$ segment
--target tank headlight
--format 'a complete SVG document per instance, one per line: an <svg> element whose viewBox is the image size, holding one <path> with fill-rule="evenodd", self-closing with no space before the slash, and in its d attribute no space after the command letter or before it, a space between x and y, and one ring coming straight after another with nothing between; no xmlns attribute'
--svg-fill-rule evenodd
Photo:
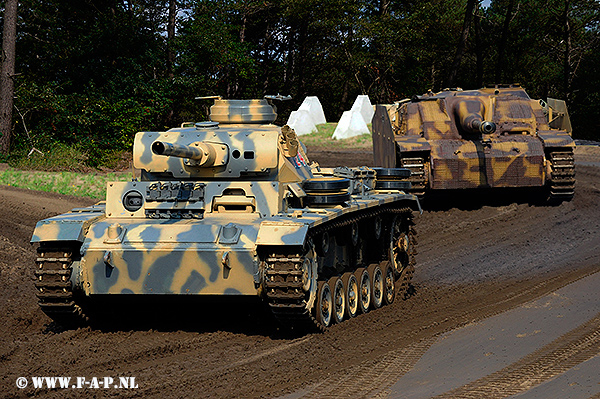
<svg viewBox="0 0 600 399"><path fill-rule="evenodd" d="M142 207L144 200L142 194L138 191L133 190L126 193L123 197L123 204L126 210L131 211L129 212L134 212L138 210Z"/></svg>

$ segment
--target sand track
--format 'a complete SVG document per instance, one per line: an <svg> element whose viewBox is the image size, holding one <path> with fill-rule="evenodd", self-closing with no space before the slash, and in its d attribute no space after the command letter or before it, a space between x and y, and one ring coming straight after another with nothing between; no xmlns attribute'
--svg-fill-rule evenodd
<svg viewBox="0 0 600 399"><path fill-rule="evenodd" d="M412 296L408 299L332 327L327 333L290 338L279 331L268 315L229 308L205 309L185 309L196 321L170 324L151 321L138 325L121 324L61 331L38 309L33 286L34 249L28 243L37 220L92 202L71 197L0 187L2 228L0 234L0 293L4 311L0 315L0 382L4 395L11 397L77 397L83 394L95 397L274 397L300 391L311 397L322 396L339 383L351 387L358 381L351 376L370 370L381 370L387 377L383 383L379 372L370 377L376 389L362 392L364 397L377 394L414 363L436 336L453 329L495 315L552 292L599 270L600 236L600 167L578 164L576 196L572 202L552 207L513 202L511 198L481 198L464 203L459 199L433 201L422 215L416 218L419 237L419 255ZM15 382L19 376L98 376L136 376L137 390L76 390L16 389ZM328 153L328 162L343 161L349 154L343 154L337 160Z"/></svg>

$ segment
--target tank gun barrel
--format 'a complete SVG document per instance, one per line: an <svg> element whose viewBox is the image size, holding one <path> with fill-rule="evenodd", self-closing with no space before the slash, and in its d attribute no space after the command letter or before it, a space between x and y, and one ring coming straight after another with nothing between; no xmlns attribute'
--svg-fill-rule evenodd
<svg viewBox="0 0 600 399"><path fill-rule="evenodd" d="M477 131L484 134L491 134L495 132L496 128L496 127L495 123L489 121L485 121L478 119L473 119L471 123L471 126Z"/></svg>
<svg viewBox="0 0 600 399"><path fill-rule="evenodd" d="M154 154L158 155L171 156L196 160L201 160L204 156L202 152L198 147L194 147L170 143L167 143L159 141L155 141L152 145L151 149Z"/></svg>
<svg viewBox="0 0 600 399"><path fill-rule="evenodd" d="M484 114L483 104L478 101L471 101L465 100L458 103L455 109L459 124L467 133L474 133L491 134L496 131L496 126L494 122L489 121L485 121L482 115Z"/></svg>
<svg viewBox="0 0 600 399"><path fill-rule="evenodd" d="M152 152L157 155L170 156L187 159L192 166L209 167L213 166L216 162L224 165L227 161L228 155L226 146L213 143L201 142L197 142L190 145L184 145L159 141L154 141L151 146Z"/></svg>

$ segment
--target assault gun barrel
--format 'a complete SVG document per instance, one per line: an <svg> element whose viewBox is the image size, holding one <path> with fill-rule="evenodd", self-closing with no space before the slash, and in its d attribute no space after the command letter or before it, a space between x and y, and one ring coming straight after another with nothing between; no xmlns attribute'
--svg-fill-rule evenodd
<svg viewBox="0 0 600 399"><path fill-rule="evenodd" d="M459 102L456 108L456 112L460 126L467 132L470 133L493 134L496 130L496 126L494 122L484 120L482 115L483 113L483 105L478 101L469 101L468 100Z"/></svg>

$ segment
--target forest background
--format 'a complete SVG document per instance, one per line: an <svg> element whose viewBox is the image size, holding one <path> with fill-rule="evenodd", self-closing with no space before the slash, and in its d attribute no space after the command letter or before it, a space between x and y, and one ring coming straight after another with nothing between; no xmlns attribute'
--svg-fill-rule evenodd
<svg viewBox="0 0 600 399"><path fill-rule="evenodd" d="M337 121L343 110L349 109L357 94L369 94L372 103L388 103L430 90L437 91L449 87L476 88L495 83L522 83L532 98L558 97L567 100L576 138L600 140L600 1L594 0L486 0L484 4L476 0L221 0L84 0L80 1L26 0L18 1L15 71L8 77L14 85L14 104L9 130L2 130L0 140L0 162L22 158L35 148L47 153L69 150L91 167L102 166L120 151L129 150L137 131L164 130L184 122L206 120L210 101L193 100L196 96L220 95L226 98L258 98L268 94L292 95L293 100L279 106L281 123L308 95L319 96L328 121ZM6 32L5 8L18 0L2 0L0 4L2 32ZM2 51L3 65L10 55Z"/></svg>

